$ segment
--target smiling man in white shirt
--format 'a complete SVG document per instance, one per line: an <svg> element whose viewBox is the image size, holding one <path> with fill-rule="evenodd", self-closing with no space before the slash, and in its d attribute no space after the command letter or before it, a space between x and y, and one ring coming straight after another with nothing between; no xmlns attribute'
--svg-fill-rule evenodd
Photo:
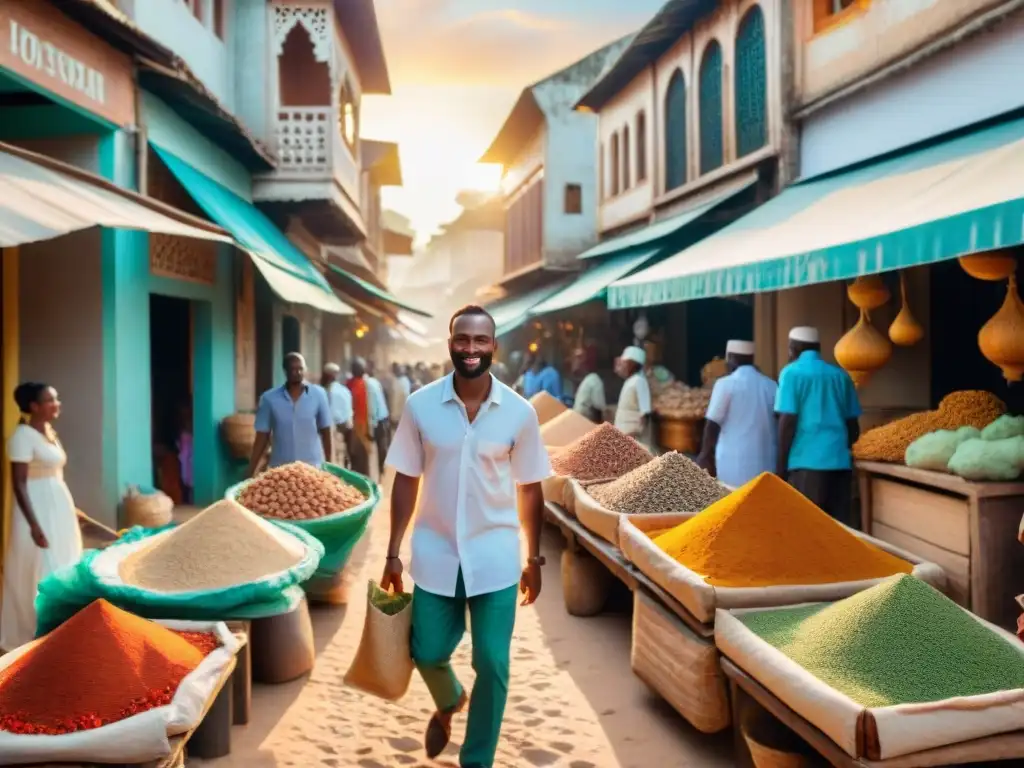
<svg viewBox="0 0 1024 768"><path fill-rule="evenodd" d="M438 708L427 726L425 745L428 757L438 757L450 740L452 717L469 703L468 729L460 754L461 768L492 768L508 693L510 648L519 590L525 594L523 605L533 604L541 589L540 539L543 519L543 497L539 483L552 473L533 406L488 373L496 347L494 319L481 307L469 306L458 311L451 320L449 346L454 372L410 395L386 461L396 472L391 501L391 533L381 588L402 590L401 544L420 493L419 508L413 532L411 574L414 581L411 652ZM476 680L470 699L454 674L449 660L465 633L467 604L469 609ZM527 564L522 567L517 491L528 545Z"/></svg>

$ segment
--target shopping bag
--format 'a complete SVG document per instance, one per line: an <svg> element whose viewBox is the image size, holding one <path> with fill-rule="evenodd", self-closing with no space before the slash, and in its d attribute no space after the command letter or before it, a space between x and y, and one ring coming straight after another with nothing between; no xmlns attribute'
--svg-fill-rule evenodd
<svg viewBox="0 0 1024 768"><path fill-rule="evenodd" d="M410 649L412 610L412 595L408 593L390 593L383 590L372 580L368 583L367 608L361 640L355 657L344 679L347 685L389 701L400 699L406 692L410 683L414 667Z"/></svg>

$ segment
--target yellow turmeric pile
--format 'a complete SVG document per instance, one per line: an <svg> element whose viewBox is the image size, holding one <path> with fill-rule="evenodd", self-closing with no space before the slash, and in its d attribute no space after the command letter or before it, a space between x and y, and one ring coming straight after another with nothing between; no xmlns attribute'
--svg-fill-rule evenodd
<svg viewBox="0 0 1024 768"><path fill-rule="evenodd" d="M939 430L956 430L965 425L981 429L1006 412L1006 405L996 396L988 392L976 390L965 390L951 393L941 400L937 410L916 413L864 432L852 448L853 456L859 460L903 463L908 446L923 435Z"/></svg>
<svg viewBox="0 0 1024 768"><path fill-rule="evenodd" d="M655 545L681 564L703 577L709 585L727 587L759 587L779 585L809 585L873 579L912 571L912 565L855 536L785 482L773 474L764 473L681 525L653 538Z"/></svg>

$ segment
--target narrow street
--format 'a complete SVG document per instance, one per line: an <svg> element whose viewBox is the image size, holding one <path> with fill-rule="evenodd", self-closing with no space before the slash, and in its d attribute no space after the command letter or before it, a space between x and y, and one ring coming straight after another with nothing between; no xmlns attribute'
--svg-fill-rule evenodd
<svg viewBox="0 0 1024 768"><path fill-rule="evenodd" d="M559 561L560 533L549 529L545 543L546 567L543 593L535 608L520 610L513 645L513 667L509 702L496 765L501 767L560 766L575 768L640 768L644 766L717 768L731 765L729 735L711 738L698 733L630 672L630 618L626 594L606 615L585 620L567 616L562 603ZM379 556L388 532L388 509L383 503L376 513L371 530L354 557L351 605L347 609L318 607L312 612L318 652L316 667L309 678L278 686L255 686L251 724L234 730L232 755L217 761L189 760L190 768L348 767L373 768L443 765L425 759L421 736L433 707L426 689L416 675L408 693L399 703L384 703L346 687L341 680L358 646L365 610L361 587L370 578L378 578ZM454 658L462 682L472 683L469 636ZM464 718L459 718L447 758L455 766Z"/></svg>

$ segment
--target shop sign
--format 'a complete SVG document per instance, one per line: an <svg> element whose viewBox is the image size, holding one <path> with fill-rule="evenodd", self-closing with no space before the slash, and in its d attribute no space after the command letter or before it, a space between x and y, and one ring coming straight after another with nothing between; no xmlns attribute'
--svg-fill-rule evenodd
<svg viewBox="0 0 1024 768"><path fill-rule="evenodd" d="M122 126L132 125L134 121L134 90L131 59L73 22L47 3L0 0L0 70L5 68L65 99Z"/></svg>

